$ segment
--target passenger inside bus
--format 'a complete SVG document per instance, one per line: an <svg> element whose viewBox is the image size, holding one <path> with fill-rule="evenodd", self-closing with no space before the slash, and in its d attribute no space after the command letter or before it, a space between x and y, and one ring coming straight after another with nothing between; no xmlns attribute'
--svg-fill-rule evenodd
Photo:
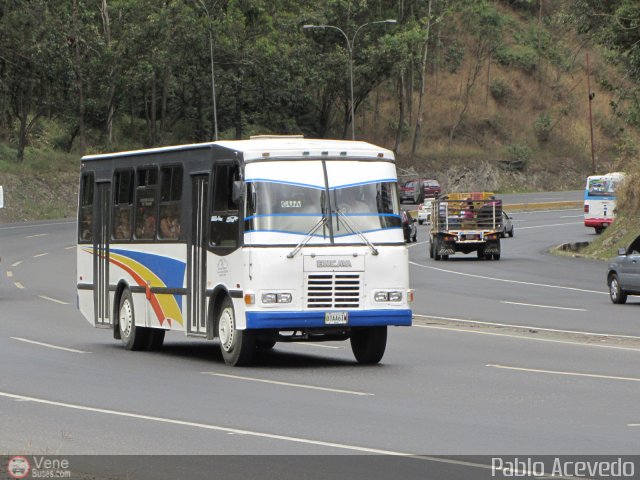
<svg viewBox="0 0 640 480"><path fill-rule="evenodd" d="M341 213L345 214L362 213L368 213L372 212L372 207L362 200L363 194L362 196L361 187L348 187L342 189L336 190L337 202L336 200L337 206Z"/></svg>
<svg viewBox="0 0 640 480"><path fill-rule="evenodd" d="M151 239L155 236L156 224L155 216L150 213L145 213L142 218L143 218L142 222L137 222L138 224L136 230L136 237L143 239Z"/></svg>
<svg viewBox="0 0 640 480"><path fill-rule="evenodd" d="M81 235L82 240L88 241L92 239L92 213L89 209L89 211L83 212L85 214L82 222Z"/></svg>
<svg viewBox="0 0 640 480"><path fill-rule="evenodd" d="M129 211L125 209L119 211L117 225L113 236L117 239L129 239L131 235L131 226L130 222Z"/></svg>
<svg viewBox="0 0 640 480"><path fill-rule="evenodd" d="M176 211L174 207L167 207L164 211L160 223L160 234L161 238L166 239L178 239L180 234L180 222Z"/></svg>

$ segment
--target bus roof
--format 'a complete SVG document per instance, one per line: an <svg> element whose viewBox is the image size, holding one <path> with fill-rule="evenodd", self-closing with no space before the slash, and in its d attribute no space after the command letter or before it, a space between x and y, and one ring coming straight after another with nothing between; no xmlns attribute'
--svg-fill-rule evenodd
<svg viewBox="0 0 640 480"><path fill-rule="evenodd" d="M273 157L280 158L337 157L377 158L388 161L394 161L394 155L392 151L366 142L360 141L313 139L306 139L293 136L289 137L284 136L280 137L264 136L245 140L234 140L172 146L149 149L83 156L82 161L107 159L186 150L221 148L235 152L241 153L245 162L249 162L253 160L263 160Z"/></svg>

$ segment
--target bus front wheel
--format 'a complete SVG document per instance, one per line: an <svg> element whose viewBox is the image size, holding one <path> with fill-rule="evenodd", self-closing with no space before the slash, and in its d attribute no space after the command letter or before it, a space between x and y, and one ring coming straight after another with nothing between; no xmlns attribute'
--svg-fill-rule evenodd
<svg viewBox="0 0 640 480"><path fill-rule="evenodd" d="M235 314L232 302L229 297L225 297L220 307L216 324L216 333L220 341L222 355L226 364L233 366L245 366L251 363L255 349L255 340L251 332L247 330L238 330L236 327Z"/></svg>
<svg viewBox="0 0 640 480"><path fill-rule="evenodd" d="M126 350L142 350L146 349L149 343L149 329L142 327L135 326L135 315L131 292L127 289L123 291L120 300L119 313L118 317L120 333L121 338Z"/></svg>
<svg viewBox="0 0 640 480"><path fill-rule="evenodd" d="M377 326L358 329L351 332L350 341L353 353L359 364L375 364L379 363L383 356L386 348L387 334L387 326Z"/></svg>

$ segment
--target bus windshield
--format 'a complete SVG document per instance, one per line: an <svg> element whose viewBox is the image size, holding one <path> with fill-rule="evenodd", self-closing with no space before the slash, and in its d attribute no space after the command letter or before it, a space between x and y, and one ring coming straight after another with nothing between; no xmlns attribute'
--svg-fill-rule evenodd
<svg viewBox="0 0 640 480"><path fill-rule="evenodd" d="M588 196L614 196L621 179L617 177L590 177L588 183Z"/></svg>
<svg viewBox="0 0 640 480"><path fill-rule="evenodd" d="M355 235L350 226L363 233L401 227L401 221L397 199L396 184L392 182L369 182L365 184L331 188L328 199L325 189L314 186L288 184L266 181L252 181L247 184L247 210L245 220L245 231L278 232L299 235L307 235L324 216L331 217L334 238ZM328 222L321 228L312 235L318 240L330 240L330 231ZM292 244L298 243L299 238L293 236L290 240ZM349 225L339 216L338 212L347 217Z"/></svg>

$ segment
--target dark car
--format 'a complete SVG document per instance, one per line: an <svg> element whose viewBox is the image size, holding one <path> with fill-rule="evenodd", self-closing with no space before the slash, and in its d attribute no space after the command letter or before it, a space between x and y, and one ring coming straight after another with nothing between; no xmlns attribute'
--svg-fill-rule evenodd
<svg viewBox="0 0 640 480"><path fill-rule="evenodd" d="M422 203L425 198L432 198L438 196L441 192L441 187L438 180L422 178L420 179L410 180L404 183L404 184L400 189L400 198L401 202L408 201L415 204Z"/></svg>
<svg viewBox="0 0 640 480"><path fill-rule="evenodd" d="M402 225L405 242L417 242L417 230L416 221L405 209L401 209L401 213Z"/></svg>
<svg viewBox="0 0 640 480"><path fill-rule="evenodd" d="M631 244L628 249L622 248L618 251L618 255L609 265L607 280L611 301L616 304L625 304L628 295L640 295L640 235Z"/></svg>

